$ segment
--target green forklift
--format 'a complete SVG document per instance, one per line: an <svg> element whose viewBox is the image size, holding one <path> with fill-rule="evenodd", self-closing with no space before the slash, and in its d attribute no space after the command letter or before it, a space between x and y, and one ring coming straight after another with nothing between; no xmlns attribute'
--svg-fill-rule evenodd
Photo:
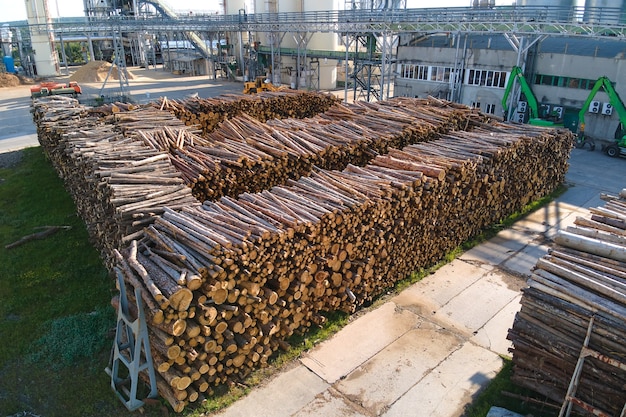
<svg viewBox="0 0 626 417"><path fill-rule="evenodd" d="M579 113L579 127L577 143L577 147L583 147L588 143L591 149L595 149L595 143L592 139L588 139L585 135L585 114L588 110L596 94L603 88L609 98L609 103L612 108L617 114L619 118L619 123L615 131L614 142L609 145L604 147L604 152L611 157L626 156L626 109L622 101L617 93L608 77L604 76L598 79L594 85L583 106Z"/></svg>

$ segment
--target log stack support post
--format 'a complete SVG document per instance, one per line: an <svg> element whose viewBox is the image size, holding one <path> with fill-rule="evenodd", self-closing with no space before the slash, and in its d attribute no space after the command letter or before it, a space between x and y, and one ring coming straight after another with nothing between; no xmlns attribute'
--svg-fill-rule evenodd
<svg viewBox="0 0 626 417"><path fill-rule="evenodd" d="M111 387L129 411L134 411L144 406L144 401L138 398L138 391L140 380L140 373L145 373L148 377L147 385L150 391L146 398L157 398L158 394L155 371L152 358L145 314L143 308L139 289L135 289L135 295L136 305L132 307L126 294L126 289L123 277L120 271L116 270L120 294L115 339L113 346L110 364L106 371L111 377Z"/></svg>
<svg viewBox="0 0 626 417"><path fill-rule="evenodd" d="M607 356L596 350L591 349L588 347L593 328L595 316L592 316L590 319L585 339L571 380L562 406L560 410L559 417L569 417L572 410L573 405L580 407L596 416L604 416L609 417L611 415L580 399L575 396L579 383L586 357L592 357L612 366L626 371L626 363L618 361ZM626 401L621 412L620 417L626 417Z"/></svg>

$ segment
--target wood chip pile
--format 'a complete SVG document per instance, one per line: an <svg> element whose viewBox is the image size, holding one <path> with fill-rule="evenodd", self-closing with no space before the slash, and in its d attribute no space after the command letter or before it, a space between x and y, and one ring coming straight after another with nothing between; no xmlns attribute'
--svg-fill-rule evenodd
<svg viewBox="0 0 626 417"><path fill-rule="evenodd" d="M399 99L384 103L335 108L310 120L276 121L261 126L244 116L237 119L265 132L279 125L282 132L315 136L323 128L349 129L368 138L368 146L375 141L376 132L383 139L377 150L362 151L368 158L344 161L337 170L310 167L310 174L260 192L244 192L235 197L225 196L213 201L172 204L161 201L143 232L125 236L111 255L129 285L139 289L147 311L152 351L158 372L159 392L177 411L209 394L215 385L239 381L255 369L264 366L275 351L285 347L288 336L324 322L323 312L340 310L350 312L368 303L413 271L431 265L478 231L554 190L563 181L572 144L571 132L492 122L463 108L444 104L417 109L401 108L416 101ZM112 115L121 125L113 129L106 140L94 142L90 132L74 128L75 134L59 133L49 125L39 133L52 136L45 147L60 156L50 158L81 167L82 189L72 193L95 205L110 204L90 195L109 187L114 171L99 179L101 168L93 160L110 161L99 154L115 155L117 144L138 143L143 147L136 159L123 152L119 157L123 175L134 160L145 170L151 157L164 164L164 150L204 150L217 160L216 150L199 145L191 127L161 128L159 134L169 135L170 145L151 147L145 133L159 130L141 128L141 122L162 113L155 113L122 134L136 116L133 112ZM348 154L339 138L345 135L326 130L335 139L313 142L318 153L329 147ZM62 126L62 113L50 109L34 115L40 122L51 116ZM157 178L165 183L178 177L163 166ZM234 132L234 122L223 123L221 133ZM74 135L83 136L81 146L59 144L78 140ZM81 109L69 109L66 116L79 118ZM104 128L88 117L92 131ZM396 149L384 144L385 139L404 148ZM264 150L278 155L271 144ZM472 126L471 131L450 130ZM372 126L359 126L364 119ZM96 149L101 141L105 152Z"/></svg>
<svg viewBox="0 0 626 417"><path fill-rule="evenodd" d="M619 416L626 401L626 371L606 364L610 360L626 363L626 253L626 189L619 196L606 196L606 206L590 209L591 217L578 217L573 226L559 232L555 238L556 246L545 256L538 261L521 301L522 306L509 333L509 338L513 343L514 382L542 394L560 404L564 399L587 333L590 319L594 318L588 347L605 355L604 360L586 357L575 396L610 416Z"/></svg>

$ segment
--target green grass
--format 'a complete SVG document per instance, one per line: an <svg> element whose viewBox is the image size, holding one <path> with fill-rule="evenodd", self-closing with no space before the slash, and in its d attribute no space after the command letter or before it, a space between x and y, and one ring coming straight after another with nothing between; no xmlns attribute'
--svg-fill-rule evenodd
<svg viewBox="0 0 626 417"><path fill-rule="evenodd" d="M128 412L111 390L109 377L103 370L108 364L115 318L109 303L112 295L116 293L114 282L104 267L97 252L90 243L82 220L76 215L74 204L39 147L24 150L23 162L11 169L0 169L0 271L0 390L0 416L11 415L26 411L48 417L127 416ZM303 353L336 332L348 322L350 316L340 313L327 314L327 325L289 339L291 350L275 355L268 368L255 371L244 383L229 387L218 387L205 404L187 408L182 415L191 417L223 408L244 395L270 375L282 369ZM504 369L468 410L470 417L484 417L491 405L499 405L515 411L540 415L523 400L507 398L500 393L506 391L528 395L510 383L511 363L507 359ZM565 189L560 190L485 231L480 235L450 253L439 264L417 271L400 283L390 292L397 293L452 260L465 250L493 236L519 218L549 202ZM6 245L38 231L45 226L71 226L41 240L33 240L12 249L4 249ZM163 401L146 407L143 416L163 416Z"/></svg>
<svg viewBox="0 0 626 417"><path fill-rule="evenodd" d="M465 417L485 417L492 406L501 407L518 413L524 415L531 415L535 417L552 417L558 413L558 409L553 408L546 404L544 399L529 391L513 384L510 379L513 371L513 365L511 359L503 357L504 365L502 369L498 374L465 411Z"/></svg>
<svg viewBox="0 0 626 417"><path fill-rule="evenodd" d="M14 169L0 169L0 304L0 415L4 416L26 411L48 416L82 416L115 415L115 410L125 411L108 386L108 377L103 371L107 364L112 340L106 333L114 326L114 312L109 305L114 286L95 249L90 245L83 222L75 213L75 206L40 148L31 148L24 151L22 162ZM25 236L41 231L43 226L71 226L70 230L61 230L41 240L33 240L11 249L3 247Z"/></svg>

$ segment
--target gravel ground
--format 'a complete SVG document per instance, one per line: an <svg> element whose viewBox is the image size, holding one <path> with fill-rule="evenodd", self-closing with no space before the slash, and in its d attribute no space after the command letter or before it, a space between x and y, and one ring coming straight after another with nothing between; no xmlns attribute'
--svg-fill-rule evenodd
<svg viewBox="0 0 626 417"><path fill-rule="evenodd" d="M23 153L21 150L14 151L1 153L0 154L0 169L11 168L18 164L21 161Z"/></svg>

